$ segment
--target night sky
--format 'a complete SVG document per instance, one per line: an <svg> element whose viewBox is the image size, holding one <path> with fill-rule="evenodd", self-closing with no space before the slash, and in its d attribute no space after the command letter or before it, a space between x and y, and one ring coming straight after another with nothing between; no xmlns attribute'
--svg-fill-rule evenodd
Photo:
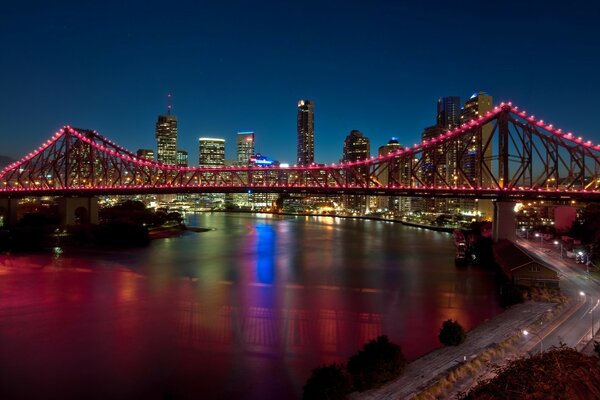
<svg viewBox="0 0 600 400"><path fill-rule="evenodd" d="M18 158L39 145L65 124L95 130L128 149L155 148L154 125L158 114L166 112L168 92L173 94L173 113L179 117L179 147L189 151L191 164L197 163L197 139L201 136L221 137L227 140L227 158L234 158L236 131L255 130L257 150L273 159L293 163L296 155L296 103L301 97L315 100L315 161L332 162L340 160L345 136L355 128L370 138L372 155L393 136L409 146L417 141L423 128L435 123L436 101L441 96L459 95L463 101L476 91L486 91L494 97L494 102L509 101L559 127L596 142L600 141L600 30L600 6L591 1L498 2L422 1L183 1L22 1L3 2L0 18L1 57L0 68L0 154Z"/></svg>

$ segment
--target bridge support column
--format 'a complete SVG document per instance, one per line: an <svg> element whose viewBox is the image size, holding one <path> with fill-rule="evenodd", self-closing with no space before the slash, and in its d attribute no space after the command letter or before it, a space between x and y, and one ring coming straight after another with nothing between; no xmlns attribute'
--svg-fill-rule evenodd
<svg viewBox="0 0 600 400"><path fill-rule="evenodd" d="M59 207L59 212L61 220L61 224L65 225L86 224L98 224L98 197L64 197L59 199L58 203Z"/></svg>
<svg viewBox="0 0 600 400"><path fill-rule="evenodd" d="M501 239L507 239L511 241L516 241L516 213L514 210L516 203L515 201L494 201L494 208L493 231L493 241L496 242Z"/></svg>
<svg viewBox="0 0 600 400"><path fill-rule="evenodd" d="M15 224L17 221L17 213L18 203L19 199L11 198L0 198L0 227L5 226L9 226Z"/></svg>

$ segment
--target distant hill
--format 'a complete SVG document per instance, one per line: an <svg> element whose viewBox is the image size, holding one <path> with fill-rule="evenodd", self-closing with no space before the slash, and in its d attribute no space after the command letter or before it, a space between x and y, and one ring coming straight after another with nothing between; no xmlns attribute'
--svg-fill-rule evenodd
<svg viewBox="0 0 600 400"><path fill-rule="evenodd" d="M0 168L2 168L7 165L15 161L15 160L9 157L0 155Z"/></svg>

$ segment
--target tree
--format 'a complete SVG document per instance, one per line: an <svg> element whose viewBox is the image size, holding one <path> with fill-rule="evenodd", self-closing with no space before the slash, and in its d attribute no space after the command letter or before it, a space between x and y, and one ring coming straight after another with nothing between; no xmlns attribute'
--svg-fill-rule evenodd
<svg viewBox="0 0 600 400"><path fill-rule="evenodd" d="M307 381L303 388L303 394L302 398L305 400L341 400L346 399L351 390L351 381L349 376L342 365L334 364L320 367L313 370L311 376Z"/></svg>
<svg viewBox="0 0 600 400"><path fill-rule="evenodd" d="M351 356L347 365L347 369L352 379L353 385L356 390L361 391L380 386L385 383L398 377L403 373L406 363L405 358L399 345L390 342L387 336L382 335L364 345L362 350Z"/></svg>
<svg viewBox="0 0 600 400"><path fill-rule="evenodd" d="M465 400L524 399L533 400L559 399L583 400L600 398L600 370L597 357L585 355L564 345L536 355L509 361L505 366L494 367L494 378L482 381L466 394L461 394L459 398Z"/></svg>
<svg viewBox="0 0 600 400"><path fill-rule="evenodd" d="M444 321L440 330L438 337L441 343L446 346L457 346L464 342L466 338L466 333L463 327L456 321L451 319Z"/></svg>

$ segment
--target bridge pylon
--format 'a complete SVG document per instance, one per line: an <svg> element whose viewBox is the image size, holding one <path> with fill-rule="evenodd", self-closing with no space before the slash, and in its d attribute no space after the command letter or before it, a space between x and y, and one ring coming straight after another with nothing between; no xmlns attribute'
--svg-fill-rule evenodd
<svg viewBox="0 0 600 400"><path fill-rule="evenodd" d="M87 196L85 197L62 197L58 199L59 211L62 225L89 224L98 224L98 198L93 196Z"/></svg>
<svg viewBox="0 0 600 400"><path fill-rule="evenodd" d="M493 241L496 242L502 239L507 239L514 242L516 239L516 214L515 209L516 201L510 200L496 200L494 204L493 231Z"/></svg>

